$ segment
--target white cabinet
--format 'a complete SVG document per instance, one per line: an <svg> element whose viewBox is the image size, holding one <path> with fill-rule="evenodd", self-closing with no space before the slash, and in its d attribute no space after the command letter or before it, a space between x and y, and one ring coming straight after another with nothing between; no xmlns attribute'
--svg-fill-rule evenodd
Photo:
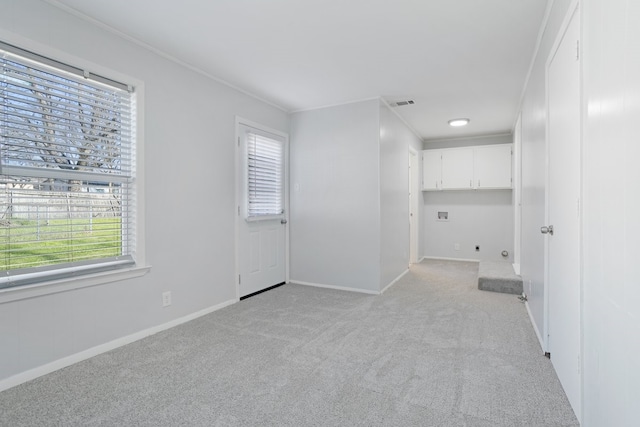
<svg viewBox="0 0 640 427"><path fill-rule="evenodd" d="M512 188L512 149L511 144L504 144L502 145L481 146L474 148L474 184L476 189L489 189Z"/></svg>
<svg viewBox="0 0 640 427"><path fill-rule="evenodd" d="M441 158L441 150L426 150L422 152L423 169L422 190L439 190L441 187L441 179L442 181L441 173L442 169Z"/></svg>
<svg viewBox="0 0 640 427"><path fill-rule="evenodd" d="M422 191L448 190L493 189L512 189L512 144L493 145L446 149L426 150L422 151L423 167Z"/></svg>
<svg viewBox="0 0 640 427"><path fill-rule="evenodd" d="M446 190L473 189L473 168L474 164L473 157L473 148L456 148L450 149L442 150L442 184L441 189Z"/></svg>

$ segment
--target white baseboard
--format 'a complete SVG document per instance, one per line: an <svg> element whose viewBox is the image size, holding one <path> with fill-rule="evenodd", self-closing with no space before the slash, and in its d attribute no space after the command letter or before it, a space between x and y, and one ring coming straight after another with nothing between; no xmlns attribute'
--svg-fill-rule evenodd
<svg viewBox="0 0 640 427"><path fill-rule="evenodd" d="M131 343L203 316L211 313L238 302L238 300L233 299L188 315L157 326L152 327L114 340L88 349L12 376L0 381L0 392L18 385L74 364L106 352Z"/></svg>
<svg viewBox="0 0 640 427"><path fill-rule="evenodd" d="M388 289L399 281L402 277L406 275L410 270L407 267L407 269L392 281L383 289L381 290L380 294L382 294Z"/></svg>
<svg viewBox="0 0 640 427"><path fill-rule="evenodd" d="M330 285L308 282L291 279L290 282L292 284L297 284L307 286L323 288L338 290L353 292L362 293L373 295L379 295L381 292L375 291L356 288L346 287Z"/></svg>
<svg viewBox="0 0 640 427"><path fill-rule="evenodd" d="M429 259L432 260L440 260L451 261L472 262L479 263L480 261L481 260L473 259L454 258L444 257L434 257L426 256L421 259L423 260Z"/></svg>
<svg viewBox="0 0 640 427"><path fill-rule="evenodd" d="M515 263L513 264L512 264L514 271L516 275L520 275L520 265L519 263Z"/></svg>
<svg viewBox="0 0 640 427"><path fill-rule="evenodd" d="M532 326L537 337L539 341L543 353L546 351L545 348L544 342L531 312L528 302L525 302L525 304Z"/></svg>

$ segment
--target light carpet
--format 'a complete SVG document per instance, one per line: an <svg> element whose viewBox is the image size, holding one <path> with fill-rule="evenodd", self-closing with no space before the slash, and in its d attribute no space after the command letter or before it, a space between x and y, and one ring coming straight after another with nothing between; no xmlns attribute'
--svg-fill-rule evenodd
<svg viewBox="0 0 640 427"><path fill-rule="evenodd" d="M578 424L549 361L542 354L523 304L514 296L477 290L477 264L446 261L427 261L412 267L410 272L380 297L290 284L256 296L203 317L0 393L0 426L264 426L574 426Z"/></svg>

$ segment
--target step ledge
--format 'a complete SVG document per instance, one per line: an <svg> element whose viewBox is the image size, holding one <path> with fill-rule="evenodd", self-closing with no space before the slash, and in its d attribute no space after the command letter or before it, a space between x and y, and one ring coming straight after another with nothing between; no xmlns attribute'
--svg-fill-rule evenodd
<svg viewBox="0 0 640 427"><path fill-rule="evenodd" d="M523 293L523 287L522 278L516 274L511 263L503 262L492 262L482 261L479 263L478 278L478 289L486 291L519 295Z"/></svg>

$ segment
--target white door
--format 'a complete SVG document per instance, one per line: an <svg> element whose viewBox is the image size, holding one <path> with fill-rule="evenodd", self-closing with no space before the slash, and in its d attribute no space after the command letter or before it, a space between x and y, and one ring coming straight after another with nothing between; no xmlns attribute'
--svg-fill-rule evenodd
<svg viewBox="0 0 640 427"><path fill-rule="evenodd" d="M409 253L409 263L418 263L418 218L418 206L419 190L418 186L419 176L419 167L417 151L409 150L409 234L409 240L410 244Z"/></svg>
<svg viewBox="0 0 640 427"><path fill-rule="evenodd" d="M546 258L548 302L548 350L553 365L576 415L580 419L581 405L581 336L580 332L581 316L580 241L581 135L581 118L580 95L581 84L579 50L580 28L579 13L575 12L569 22L559 44L548 65L548 173L547 226L553 226L553 232L546 233L547 245Z"/></svg>
<svg viewBox="0 0 640 427"><path fill-rule="evenodd" d="M241 298L286 282L287 226L287 151L288 147L286 135L254 125L249 125L238 121L238 185L237 192L238 206L237 219L238 241L238 281L239 297Z"/></svg>

